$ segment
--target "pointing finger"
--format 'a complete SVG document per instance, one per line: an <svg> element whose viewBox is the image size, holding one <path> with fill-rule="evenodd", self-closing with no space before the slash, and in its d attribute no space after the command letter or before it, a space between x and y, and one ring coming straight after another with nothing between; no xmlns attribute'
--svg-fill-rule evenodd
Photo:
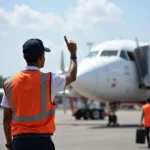
<svg viewBox="0 0 150 150"><path fill-rule="evenodd" d="M65 41L67 45L69 44L66 36L64 36Z"/></svg>

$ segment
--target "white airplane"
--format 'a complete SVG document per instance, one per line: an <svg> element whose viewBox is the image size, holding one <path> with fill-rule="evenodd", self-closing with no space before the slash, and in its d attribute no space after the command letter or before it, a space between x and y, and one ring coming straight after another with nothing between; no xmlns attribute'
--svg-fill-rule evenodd
<svg viewBox="0 0 150 150"><path fill-rule="evenodd" d="M137 47L137 44L141 47L149 44L142 42L138 43L136 41L128 40L114 40L110 41L107 41L93 47L87 57L82 60L78 66L77 79L72 85L76 92L90 99L102 101L114 104L115 107L117 103L129 102L138 103L143 103L146 99L150 97L150 85L147 89L143 88L139 88L140 81L139 78L139 72L137 68L136 60L134 51ZM113 123L117 123L117 117L114 113L109 118L109 122L111 119ZM146 56L145 59L149 60ZM147 72L149 71L146 67ZM150 59L150 54L149 57Z"/></svg>
<svg viewBox="0 0 150 150"><path fill-rule="evenodd" d="M113 41L108 41L100 44L92 48L92 49L88 56L81 61L78 66L77 80L73 83L65 90L67 95L67 96L78 97L85 97L89 99L101 101L111 103L114 107L117 104L126 102L131 103L129 102L138 103L144 103L146 99L150 97L150 90L148 89L139 88L138 70L137 69L133 53L138 44L134 41L128 40L111 40ZM104 113L102 109L93 109L91 113L93 114L92 118L95 119L99 118L101 116L102 120L104 117ZM83 110L75 114L77 119L81 117L81 113L86 120L89 116L89 109L87 108ZM114 113L108 118L114 123L116 123L118 117ZM65 72L63 60L63 55L62 53L61 70L57 73L62 74ZM146 43L140 41L139 46L149 45ZM58 95L62 95L61 91Z"/></svg>

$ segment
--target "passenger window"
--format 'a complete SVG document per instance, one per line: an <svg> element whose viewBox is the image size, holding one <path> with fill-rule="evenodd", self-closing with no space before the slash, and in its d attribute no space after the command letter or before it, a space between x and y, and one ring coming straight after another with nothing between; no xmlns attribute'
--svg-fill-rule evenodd
<svg viewBox="0 0 150 150"><path fill-rule="evenodd" d="M134 56L132 52L127 52L128 55L130 60L132 61L136 60L134 58Z"/></svg>
<svg viewBox="0 0 150 150"><path fill-rule="evenodd" d="M126 51L121 51L120 56L122 58L126 60L128 60L127 56L125 52Z"/></svg>

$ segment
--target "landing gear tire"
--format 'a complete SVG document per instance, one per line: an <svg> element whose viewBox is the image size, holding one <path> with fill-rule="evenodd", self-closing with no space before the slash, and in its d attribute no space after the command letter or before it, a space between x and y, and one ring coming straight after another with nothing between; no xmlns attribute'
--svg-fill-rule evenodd
<svg viewBox="0 0 150 150"><path fill-rule="evenodd" d="M100 117L100 111L98 109L95 109L91 110L91 119L96 120L98 120Z"/></svg>
<svg viewBox="0 0 150 150"><path fill-rule="evenodd" d="M87 109L85 109L83 113L83 118L84 120L88 120L90 117L90 111Z"/></svg>
<svg viewBox="0 0 150 150"><path fill-rule="evenodd" d="M108 125L106 126L111 126L111 125L116 127L120 125L116 122L118 122L118 119L116 115L115 116L115 112L119 109L119 104L115 103L109 103L109 107L110 113L108 121Z"/></svg>
<svg viewBox="0 0 150 150"><path fill-rule="evenodd" d="M82 116L82 111L80 110L78 110L74 115L76 119L76 120L80 120Z"/></svg>

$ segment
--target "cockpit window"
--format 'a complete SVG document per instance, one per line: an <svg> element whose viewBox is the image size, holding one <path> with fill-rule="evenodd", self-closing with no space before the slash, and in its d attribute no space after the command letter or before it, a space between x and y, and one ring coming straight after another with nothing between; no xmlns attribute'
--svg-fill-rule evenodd
<svg viewBox="0 0 150 150"><path fill-rule="evenodd" d="M125 51L121 51L120 56L122 58L126 60L128 60L128 59L127 55Z"/></svg>
<svg viewBox="0 0 150 150"><path fill-rule="evenodd" d="M96 57L98 53L98 51L92 51L94 52L90 52L87 56L88 57Z"/></svg>
<svg viewBox="0 0 150 150"><path fill-rule="evenodd" d="M117 56L118 51L116 50L104 50L103 52L102 50L101 56Z"/></svg>
<svg viewBox="0 0 150 150"><path fill-rule="evenodd" d="M131 61L134 61L135 60L134 56L132 52L127 52L128 56Z"/></svg>

